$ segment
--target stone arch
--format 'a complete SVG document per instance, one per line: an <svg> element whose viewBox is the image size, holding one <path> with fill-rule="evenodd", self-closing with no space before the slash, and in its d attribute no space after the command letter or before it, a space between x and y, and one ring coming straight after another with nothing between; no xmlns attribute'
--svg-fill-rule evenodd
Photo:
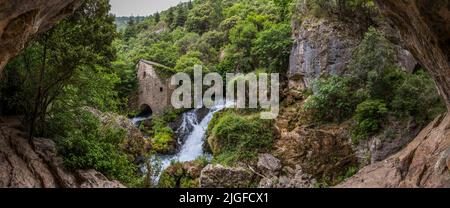
<svg viewBox="0 0 450 208"><path fill-rule="evenodd" d="M147 104L143 103L145 104L141 104L140 108L140 112L138 116L139 117L151 117L149 116L153 115L153 111L151 107Z"/></svg>

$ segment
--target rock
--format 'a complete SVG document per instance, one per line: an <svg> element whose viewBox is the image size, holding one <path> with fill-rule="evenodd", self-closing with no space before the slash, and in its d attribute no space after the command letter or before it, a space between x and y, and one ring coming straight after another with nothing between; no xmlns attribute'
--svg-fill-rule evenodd
<svg viewBox="0 0 450 208"><path fill-rule="evenodd" d="M308 15L301 23L294 24L294 43L290 58L290 64L288 74L289 79L288 84L290 89L300 89L311 88L312 81L322 75L333 75L340 76L348 74L348 65L352 58L354 51L359 44L362 38L361 29L359 23L347 23L339 21L337 18L316 18ZM387 25L382 21L378 29L386 35L390 41L394 43L397 55L398 66L406 72L413 72L418 63L412 54L399 45L400 43L399 36L394 33L392 28ZM298 12L302 13L305 8L300 7Z"/></svg>
<svg viewBox="0 0 450 208"><path fill-rule="evenodd" d="M206 166L205 162L201 160L196 160L188 162L180 163L175 163L171 165L166 169L161 174L158 186L161 188L199 188L199 178L201 174L202 169Z"/></svg>
<svg viewBox="0 0 450 208"><path fill-rule="evenodd" d="M414 121L406 122L394 122L388 121L388 127L385 132L378 135L370 138L366 140L360 141L355 150L359 161L359 164L363 166L367 165L384 160L390 156L398 152L402 149L408 144L418 135L420 131L423 126L414 124Z"/></svg>
<svg viewBox="0 0 450 208"><path fill-rule="evenodd" d="M73 13L73 11L79 7L82 1L80 0L1 0L0 5L0 75L4 67L9 60L17 55L37 33L43 32L49 29L60 20Z"/></svg>
<svg viewBox="0 0 450 208"><path fill-rule="evenodd" d="M122 145L122 148L129 154L134 156L136 160L137 160L151 150L151 140L146 140L141 132L127 117L123 116L113 113L105 113L93 108L89 107L85 107L84 109L91 113L98 118L103 125L107 125L111 126L125 130L126 134L126 139Z"/></svg>
<svg viewBox="0 0 450 208"><path fill-rule="evenodd" d="M267 177L280 175L279 174L280 172L282 167L281 162L280 160L276 158L272 155L268 154L261 154L258 159L257 166L257 168L259 172L260 173Z"/></svg>
<svg viewBox="0 0 450 208"><path fill-rule="evenodd" d="M300 166L297 166L296 170L292 173L289 172L284 175L277 177L276 176L263 178L260 182L258 187L261 188L313 188L316 186L317 182L312 176L303 172Z"/></svg>
<svg viewBox="0 0 450 208"><path fill-rule="evenodd" d="M56 145L52 140L43 138L34 138L33 143L34 148L29 143L23 130L24 128L20 123L19 119L11 117L0 119L0 187L5 188L77 188L86 187L95 188L118 187L125 187L117 181L110 181L105 176L98 172L93 170L84 170L70 171L65 168L63 164L63 159L57 155Z"/></svg>
<svg viewBox="0 0 450 208"><path fill-rule="evenodd" d="M295 174L300 170L304 173L311 175L318 180L327 180L328 183L337 183L340 177L347 171L348 167L357 165L357 160L347 131L348 127L347 123L339 125L323 125L311 128L301 126L289 132L283 132L278 140L276 141L274 155L281 160L284 166L295 167Z"/></svg>
<svg viewBox="0 0 450 208"><path fill-rule="evenodd" d="M77 178L82 181L79 185L79 188L125 188L124 186L116 181L111 181L107 179L104 175L94 170L77 170L76 173Z"/></svg>
<svg viewBox="0 0 450 208"><path fill-rule="evenodd" d="M383 161L365 167L359 171L360 172L336 187L343 188L396 188L400 187L405 188L430 187L437 188L441 187L450 188L450 170L444 161L448 159L448 154L450 147L450 115L442 116L436 119L426 128L403 150Z"/></svg>
<svg viewBox="0 0 450 208"><path fill-rule="evenodd" d="M240 168L225 167L221 165L208 165L201 171L200 180L200 187L203 188L248 188L251 184L253 178L253 174L247 170L243 168L238 167Z"/></svg>
<svg viewBox="0 0 450 208"><path fill-rule="evenodd" d="M294 44L290 58L290 65L288 74L289 78L289 84L291 88L301 89L310 87L313 80L323 74L343 75L347 65L351 59L354 48L358 45L359 39L349 27L338 22L324 19L320 19L312 17L305 18L298 29L294 26L295 33Z"/></svg>

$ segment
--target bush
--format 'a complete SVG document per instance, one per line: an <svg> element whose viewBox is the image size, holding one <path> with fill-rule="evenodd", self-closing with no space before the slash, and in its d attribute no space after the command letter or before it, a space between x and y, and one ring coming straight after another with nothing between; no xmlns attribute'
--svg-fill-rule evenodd
<svg viewBox="0 0 450 208"><path fill-rule="evenodd" d="M407 75L402 83L401 81L394 91L394 96L392 100L391 107L395 113L396 116L401 117L414 117L416 122L420 124L425 124L433 119L438 115L445 112L446 109L441 97L437 92L434 82L428 74L424 70L420 70L414 74Z"/></svg>
<svg viewBox="0 0 450 208"><path fill-rule="evenodd" d="M131 161L135 158L130 157L119 148L125 137L124 130L115 128L102 126L98 119L89 113L87 112L82 112L78 117L76 121L78 128L75 127L67 132L67 136L59 142L60 151L64 158L65 166L71 169L94 169L101 172L111 179L118 180L126 184L134 184L139 181L139 177L137 173L138 167Z"/></svg>
<svg viewBox="0 0 450 208"><path fill-rule="evenodd" d="M291 29L289 24L272 24L266 27L268 28L258 33L256 40L254 40L252 51L252 55L256 57L260 60L262 66L271 69L271 72L278 73L284 72L288 68L289 64L289 57L291 50L293 41L291 37Z"/></svg>
<svg viewBox="0 0 450 208"><path fill-rule="evenodd" d="M173 151L175 147L174 148L175 142L175 138L173 130L169 127L167 125L167 121L163 118L165 117L154 117L152 121L153 127L153 132L152 130L153 136L152 145L154 150L159 153L169 153Z"/></svg>
<svg viewBox="0 0 450 208"><path fill-rule="evenodd" d="M333 76L328 78L323 79L319 79L315 84L316 91L314 95L309 98L306 102L303 108L306 111L312 112L313 116L313 120L316 122L340 122L351 117L358 102L357 96L354 93L352 86L352 78L342 77Z"/></svg>
<svg viewBox="0 0 450 208"><path fill-rule="evenodd" d="M220 118L214 119L216 124L212 128L208 141L210 147L215 158L215 162L227 165L237 161L246 161L254 159L258 153L271 148L274 140L273 125L271 120L262 120L258 117L259 114L244 116L238 114L234 112L228 111L220 115Z"/></svg>
<svg viewBox="0 0 450 208"><path fill-rule="evenodd" d="M355 143L360 140L378 132L381 128L381 124L382 124L388 112L388 109L384 101L380 100L366 100L357 106L354 118L356 125L354 130L353 137Z"/></svg>
<svg viewBox="0 0 450 208"><path fill-rule="evenodd" d="M199 178L201 170L208 164L207 158L200 157L194 161L182 163L178 162L174 162L161 174L160 179L158 185L161 188L199 188Z"/></svg>

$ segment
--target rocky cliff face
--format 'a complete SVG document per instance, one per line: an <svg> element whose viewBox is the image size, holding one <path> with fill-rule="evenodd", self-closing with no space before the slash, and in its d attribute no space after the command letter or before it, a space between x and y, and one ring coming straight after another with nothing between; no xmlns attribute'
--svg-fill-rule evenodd
<svg viewBox="0 0 450 208"><path fill-rule="evenodd" d="M324 19L318 19L313 17L309 17L302 22L301 27L294 26L294 45L291 54L289 71L290 83L290 87L299 88L310 87L313 80L322 74L342 75L344 73L346 66L351 59L353 50L358 44L358 38L354 36L349 28L342 24Z"/></svg>
<svg viewBox="0 0 450 208"><path fill-rule="evenodd" d="M316 18L308 15L301 23L294 23L293 27L294 33L294 44L290 58L290 64L288 73L289 81L289 87L293 89L301 89L310 87L313 80L325 74L341 76L346 74L347 67L352 58L354 50L358 45L362 39L362 35L358 26L358 23L345 23L332 18ZM398 45L396 46L398 65L405 71L412 72L416 66L417 62L409 51ZM390 36L388 38L396 44L401 42L398 34L390 34L393 29L388 25L380 23L380 30Z"/></svg>
<svg viewBox="0 0 450 208"><path fill-rule="evenodd" d="M342 184L338 187L450 187L450 114L436 119L426 128L403 150L384 161L363 168L359 173ZM377 4L384 15L399 33L405 46L433 76L440 93L444 98L448 109L450 109L450 66L449 62L450 18L449 1L433 0L429 1L415 0L408 1L386 0L376 0Z"/></svg>
<svg viewBox="0 0 450 208"><path fill-rule="evenodd" d="M28 41L34 37L37 33L45 31L52 27L56 22L73 13L74 10L80 6L81 0L2 0L0 3L0 73L10 58L12 58L18 54L26 45Z"/></svg>

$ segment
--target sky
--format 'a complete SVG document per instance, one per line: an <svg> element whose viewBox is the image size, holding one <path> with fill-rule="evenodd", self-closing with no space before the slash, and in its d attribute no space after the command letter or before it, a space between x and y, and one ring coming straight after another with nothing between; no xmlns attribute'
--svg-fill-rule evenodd
<svg viewBox="0 0 450 208"><path fill-rule="evenodd" d="M188 0L110 0L111 7L111 12L117 16L146 16L153 14L160 11L163 11L171 7L176 5L181 2L185 2Z"/></svg>

